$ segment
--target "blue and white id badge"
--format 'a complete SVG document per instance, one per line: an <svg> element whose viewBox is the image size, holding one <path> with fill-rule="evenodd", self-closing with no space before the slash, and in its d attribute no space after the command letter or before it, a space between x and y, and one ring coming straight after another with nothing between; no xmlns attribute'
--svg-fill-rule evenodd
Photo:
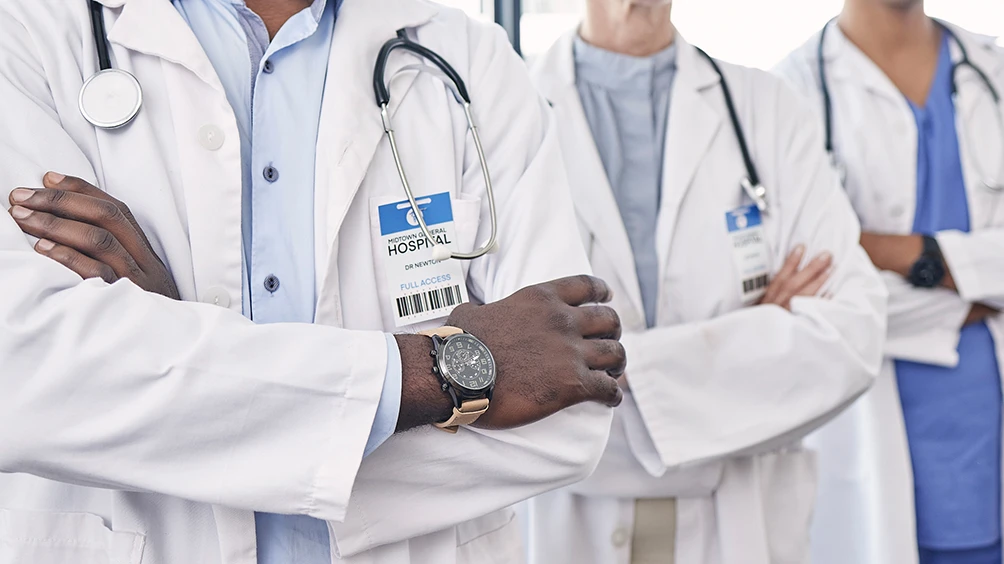
<svg viewBox="0 0 1004 564"><path fill-rule="evenodd" d="M375 251L383 260L386 289L391 302L389 306L394 313L396 328L448 316L456 306L469 300L460 260L450 259L438 263L432 257L432 245L423 233L408 200L379 205L377 209L381 246ZM436 242L457 251L457 237L453 219L450 192L417 198L419 209Z"/></svg>
<svg viewBox="0 0 1004 564"><path fill-rule="evenodd" d="M769 259L769 249L766 238L760 210L754 205L748 205L726 212L726 222L733 253L733 258L740 280L739 288L741 300L746 306L758 301L765 293L770 280Z"/></svg>

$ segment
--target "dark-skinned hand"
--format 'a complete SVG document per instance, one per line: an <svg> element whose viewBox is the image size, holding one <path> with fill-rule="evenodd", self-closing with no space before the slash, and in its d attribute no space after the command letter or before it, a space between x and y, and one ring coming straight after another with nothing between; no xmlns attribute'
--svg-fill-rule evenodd
<svg viewBox="0 0 1004 564"><path fill-rule="evenodd" d="M611 291L603 281L590 276L576 276L528 287L503 300L485 305L464 304L454 310L445 324L461 328L482 340L491 351L496 363L497 379L489 409L473 426L488 429L504 429L527 425L582 402L597 402L611 407L618 406L623 396L616 379L624 370L626 361L624 348L619 342L621 327L619 318L612 308L593 304L609 302ZM398 336L405 372L399 430L447 418L451 408L450 401L434 379L429 387L431 341L425 336ZM428 401L415 401L424 396Z"/></svg>
<svg viewBox="0 0 1004 564"><path fill-rule="evenodd" d="M179 299L178 290L167 268L154 251L149 241L126 205L83 180L51 172L45 175L42 189L18 188L11 192L9 213L24 232L40 239L35 246L35 251L62 264L85 279L100 278L110 283L126 277L144 290L163 295L173 299Z"/></svg>

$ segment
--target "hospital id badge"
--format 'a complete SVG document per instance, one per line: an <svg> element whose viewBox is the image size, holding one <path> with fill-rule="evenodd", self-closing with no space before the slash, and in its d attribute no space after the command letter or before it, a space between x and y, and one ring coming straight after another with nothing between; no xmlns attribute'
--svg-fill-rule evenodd
<svg viewBox="0 0 1004 564"><path fill-rule="evenodd" d="M455 307L469 300L460 261L451 259L437 263L432 257L432 244L423 233L408 200L378 205L378 220L382 246L376 252L384 258L386 287L397 328L448 316ZM445 245L456 253L457 247L450 192L417 198L418 207L436 243Z"/></svg>
<svg viewBox="0 0 1004 564"><path fill-rule="evenodd" d="M744 305L750 305L757 302L765 293L770 280L769 259L769 252L760 211L756 205L748 205L726 212L726 222L733 253L733 258L740 280L740 297Z"/></svg>

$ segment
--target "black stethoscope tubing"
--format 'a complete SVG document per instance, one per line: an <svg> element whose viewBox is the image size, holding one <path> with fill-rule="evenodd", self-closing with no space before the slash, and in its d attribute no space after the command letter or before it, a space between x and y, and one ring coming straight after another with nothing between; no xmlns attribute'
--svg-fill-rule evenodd
<svg viewBox="0 0 1004 564"><path fill-rule="evenodd" d="M760 186L760 178L757 170L750 153L741 122L738 117L729 86L722 71L716 61L702 49L695 46L695 49L706 58L718 76L720 81L724 99L734 133L740 149L746 170L749 182L754 186Z"/></svg>
<svg viewBox="0 0 1004 564"><path fill-rule="evenodd" d="M738 116L730 89L724 74L715 60L702 49L697 46L693 47L708 61L719 78L724 99L733 131L742 156L747 175L740 183L741 187L754 203L759 210L764 213L768 212L767 190L761 183L758 171L752 158L741 122Z"/></svg>
<svg viewBox="0 0 1004 564"><path fill-rule="evenodd" d="M103 6L95 0L90 0L89 4L90 10L90 16L93 36L95 41L100 71L109 70L112 68L108 46L108 39L103 14Z"/></svg>

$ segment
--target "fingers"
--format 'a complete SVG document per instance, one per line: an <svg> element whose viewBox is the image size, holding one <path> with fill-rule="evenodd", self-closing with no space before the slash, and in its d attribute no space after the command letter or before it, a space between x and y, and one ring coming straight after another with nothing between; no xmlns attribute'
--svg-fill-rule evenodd
<svg viewBox="0 0 1004 564"><path fill-rule="evenodd" d="M815 281L821 276L825 276L832 263L832 256L829 252L824 252L813 259L800 271L789 277L785 282L781 284L780 291L777 300L786 307L791 298L800 294L804 287Z"/></svg>
<svg viewBox="0 0 1004 564"><path fill-rule="evenodd" d="M624 347L619 341L608 339L585 340L584 355L587 367L593 371L602 371L614 377L623 375L626 365L626 353Z"/></svg>
<svg viewBox="0 0 1004 564"><path fill-rule="evenodd" d="M810 297L816 296L829 279L833 269L827 268L815 278L806 283L800 290L796 292L795 296Z"/></svg>
<svg viewBox="0 0 1004 564"><path fill-rule="evenodd" d="M46 239L40 239L34 247L37 252L52 259L68 268L84 279L99 278L110 284L114 282L119 278L111 267L95 260L69 247L55 243Z"/></svg>
<svg viewBox="0 0 1004 564"><path fill-rule="evenodd" d="M587 275L568 277L544 283L543 286L548 287L556 293L557 297L567 304L574 306L586 304L604 303L609 302L612 297L612 292L607 284L599 278Z"/></svg>
<svg viewBox="0 0 1004 564"><path fill-rule="evenodd" d="M781 287L786 280L796 273L804 255L805 249L804 245L797 245L789 254L784 263L769 285L764 295L761 299L761 303L775 303L776 297L781 291Z"/></svg>
<svg viewBox="0 0 1004 564"><path fill-rule="evenodd" d="M611 407L616 407L623 401L623 392L616 378L612 377L605 372L597 371L592 371L586 376L583 383L587 396L585 400L599 403Z"/></svg>
<svg viewBox="0 0 1004 564"><path fill-rule="evenodd" d="M797 270L805 250L804 246L798 245L789 255L782 267L774 277L760 301L761 304L773 304L788 309L791 298L797 295L804 296L814 296L825 284L829 276L829 270L832 265L833 257L829 252L824 252L815 257L803 269Z"/></svg>
<svg viewBox="0 0 1004 564"><path fill-rule="evenodd" d="M67 177L60 185L72 187L72 190L54 189L33 190L24 188L18 188L12 191L10 197L11 204L23 207L38 212L45 212L52 215L102 228L114 235L133 257L147 256L142 240L137 234L134 223L124 214L118 204L112 198L98 197L102 192L80 180ZM66 243L72 247L74 243Z"/></svg>
<svg viewBox="0 0 1004 564"><path fill-rule="evenodd" d="M113 204L124 212L128 209L125 204L109 195L107 193L84 180L73 176L67 176L54 172L48 172L43 177L43 185L46 189L67 191L109 202Z"/></svg>
<svg viewBox="0 0 1004 564"><path fill-rule="evenodd" d="M581 335L588 338L611 339L619 339L621 335L621 324L619 316L614 309L606 306L582 306L575 309L575 314Z"/></svg>
<svg viewBox="0 0 1004 564"><path fill-rule="evenodd" d="M30 235L69 247L97 261L109 265L118 277L127 277L142 272L129 254L120 244L114 235L106 229L77 221L62 218L49 213L31 210L21 206L14 206L9 212L23 231Z"/></svg>
<svg viewBox="0 0 1004 564"><path fill-rule="evenodd" d="M127 221L117 206L113 202L72 191L53 189L34 190L23 188L17 188L10 193L10 201L11 205L19 205L37 211L45 212L69 219L97 225L110 230L128 225Z"/></svg>
<svg viewBox="0 0 1004 564"><path fill-rule="evenodd" d="M149 248L151 247L149 241L130 210L124 203L84 180L73 176L67 176L54 172L47 172L43 178L43 186L49 189L57 189L77 193L114 204L125 218L134 228L142 242Z"/></svg>

